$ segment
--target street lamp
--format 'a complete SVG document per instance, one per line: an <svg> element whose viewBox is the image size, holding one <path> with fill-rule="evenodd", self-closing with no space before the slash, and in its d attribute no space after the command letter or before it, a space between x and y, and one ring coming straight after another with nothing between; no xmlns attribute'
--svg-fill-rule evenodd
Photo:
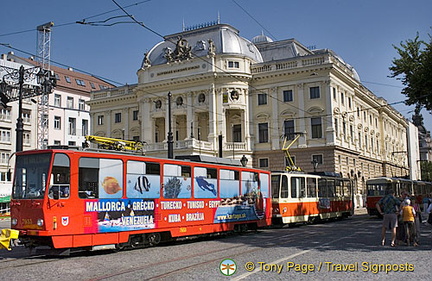
<svg viewBox="0 0 432 281"><path fill-rule="evenodd" d="M0 83L0 105L6 107L8 102L18 101L18 115L16 127L16 152L23 151L23 134L24 132L22 114L22 100L24 99L51 93L56 84L56 79L53 72L39 67L35 67L26 69L21 65L20 69L11 68L4 66L0 66L0 71L4 71L8 74L4 75Z"/></svg>
<svg viewBox="0 0 432 281"><path fill-rule="evenodd" d="M246 156L244 154L240 160L241 163L243 167L246 167L248 160Z"/></svg>
<svg viewBox="0 0 432 281"><path fill-rule="evenodd" d="M171 99L172 95L170 91L168 94L168 123L169 127L168 134L168 142L167 140L168 146L168 159L173 159L173 135L171 125L172 125L171 114Z"/></svg>
<svg viewBox="0 0 432 281"><path fill-rule="evenodd" d="M316 173L316 170L319 164L319 162L315 159L314 158L312 162L311 160L311 164L313 165L314 173Z"/></svg>

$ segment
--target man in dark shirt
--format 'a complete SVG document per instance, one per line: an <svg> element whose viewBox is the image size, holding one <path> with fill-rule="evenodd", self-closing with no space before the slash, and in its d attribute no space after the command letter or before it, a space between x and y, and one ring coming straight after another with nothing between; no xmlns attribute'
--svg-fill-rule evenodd
<svg viewBox="0 0 432 281"><path fill-rule="evenodd" d="M383 197L377 202L376 206L379 213L383 216L382 235L382 241L381 243L384 247L385 243L385 237L387 229L391 230L392 235L392 239L391 246L394 247L395 245L396 233L396 229L398 225L398 221L397 214L400 205L400 201L394 196L394 190L389 190L387 195Z"/></svg>

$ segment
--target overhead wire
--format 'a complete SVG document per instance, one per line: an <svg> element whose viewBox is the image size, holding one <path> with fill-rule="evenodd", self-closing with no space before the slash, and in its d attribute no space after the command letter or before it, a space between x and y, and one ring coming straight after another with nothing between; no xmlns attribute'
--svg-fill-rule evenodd
<svg viewBox="0 0 432 281"><path fill-rule="evenodd" d="M80 23L79 21L57 25L57 27L75 24L78 23L90 24L91 25L98 22L87 22L87 20L93 18L120 10L128 17L135 23L146 29L159 37L164 38L164 36L135 19L132 15L125 10L126 8L148 2L152 0L143 1L128 5L123 7L114 0L112 0L118 8L109 11L85 18ZM236 1L232 0L235 4L249 16L257 23L271 36L275 39L277 38L273 35ZM78 71L110 82L115 84L122 85L122 83L96 75L86 71L75 68ZM278 102L282 103L297 110L308 114L308 112L291 104L285 102L278 98L268 94L270 98L274 99ZM303 117L289 118L292 119L307 119L313 117L332 117L334 114L321 114L319 115L307 116ZM34 29L28 30L19 32L4 34L0 34L0 36L4 36L9 35L22 33L31 31L34 32ZM248 86L257 92L254 94L259 94L265 92L250 85ZM33 55L33 54L18 49L10 46L7 47L22 52L26 54ZM225 71L225 70L215 66L218 69L222 72L233 77L235 77L230 73ZM387 86L393 86L373 82L363 81L367 83L382 85ZM212 62L205 59L206 58L198 57L200 59L212 65ZM54 63L66 67L71 67L69 66L55 61L51 61ZM112 19L118 17L112 17L104 21L100 21L98 23L106 22ZM160 97L158 95L148 92L146 94L150 94L156 97ZM269 127L269 129L275 129L280 130L280 128ZM361 110L368 110L374 108L372 107L370 108L366 108ZM399 102L391 103L393 104L402 103L403 101ZM223 117L223 114L215 112L219 115ZM173 44L175 44L175 42L168 40ZM248 96L254 96L252 94ZM193 105L188 105L193 107Z"/></svg>

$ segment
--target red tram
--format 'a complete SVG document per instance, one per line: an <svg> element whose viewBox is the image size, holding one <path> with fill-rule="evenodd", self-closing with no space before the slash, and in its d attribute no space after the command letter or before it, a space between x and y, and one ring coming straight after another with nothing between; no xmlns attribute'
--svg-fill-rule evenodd
<svg viewBox="0 0 432 281"><path fill-rule="evenodd" d="M380 216L376 208L376 204L382 197L388 193L388 190L393 190L396 197L402 199L402 195L405 193L412 197L414 196L420 205L424 196L426 196L432 192L432 183L423 181L418 181L407 179L402 178L386 177L379 177L377 178L373 178L366 181L367 192L366 203L366 207L369 215L375 215Z"/></svg>
<svg viewBox="0 0 432 281"><path fill-rule="evenodd" d="M308 222L313 222L326 219L341 217L347 217L353 215L354 210L353 199L353 184L352 180L333 176L317 175L290 171L292 172L273 172L271 176L273 211L273 223L278 225Z"/></svg>
<svg viewBox="0 0 432 281"><path fill-rule="evenodd" d="M208 163L205 159L200 162L193 161L153 158L127 153L93 151L89 149L51 148L44 150L36 150L17 153L11 204L11 228L19 231L19 241L27 247L47 246L56 254L67 254L72 249L88 250L109 249L155 245L162 241L174 238L230 231L241 231L271 225L270 172L240 166L228 165L228 159L217 158L219 163Z"/></svg>

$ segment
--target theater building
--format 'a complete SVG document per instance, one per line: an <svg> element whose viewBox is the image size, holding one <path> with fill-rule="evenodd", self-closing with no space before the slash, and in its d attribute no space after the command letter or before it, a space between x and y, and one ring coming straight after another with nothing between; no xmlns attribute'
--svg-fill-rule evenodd
<svg viewBox="0 0 432 281"><path fill-rule="evenodd" d="M96 135L124 139L145 141L145 155L167 157L167 137L170 126L174 141L174 155L198 154L240 159L244 155L249 160L247 165L272 170L285 170L285 155L282 149L284 136L290 140L299 136L289 150L296 165L307 172L316 171L334 172L356 180L360 192L368 178L379 176L405 176L409 173L407 151L407 135L408 121L382 98L376 96L362 84L356 70L330 49L310 50L294 39L275 41L261 34L250 41L240 36L239 31L230 25L215 23L166 36L145 55L137 73L138 79L137 84L93 92L89 101L92 133ZM171 94L171 111L168 102L168 93Z"/></svg>

